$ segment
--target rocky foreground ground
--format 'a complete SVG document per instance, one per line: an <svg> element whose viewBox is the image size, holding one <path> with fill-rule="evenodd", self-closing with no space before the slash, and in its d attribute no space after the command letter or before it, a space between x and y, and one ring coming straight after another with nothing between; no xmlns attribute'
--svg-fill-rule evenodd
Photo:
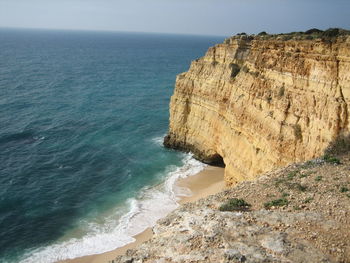
<svg viewBox="0 0 350 263"><path fill-rule="evenodd" d="M150 262L160 263L173 262L323 262L350 262L350 155L346 155L339 158L323 158L289 166L266 174L253 181L243 182L231 189L195 202L186 204L179 208L163 219L153 228L154 235L152 239L133 250L128 250L126 255L121 256L110 262L127 262L131 263ZM230 207L235 211L221 211L220 207L233 198L243 199L246 203L240 207Z"/></svg>

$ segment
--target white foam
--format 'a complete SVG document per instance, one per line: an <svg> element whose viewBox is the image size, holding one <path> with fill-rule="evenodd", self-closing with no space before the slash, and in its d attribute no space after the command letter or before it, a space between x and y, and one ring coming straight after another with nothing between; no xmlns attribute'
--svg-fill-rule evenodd
<svg viewBox="0 0 350 263"><path fill-rule="evenodd" d="M43 140L46 138L43 136L34 136L33 139L37 141L38 140L42 141Z"/></svg>
<svg viewBox="0 0 350 263"><path fill-rule="evenodd" d="M165 138L166 134L164 134L161 136L152 138L151 141L155 144L159 146L163 146L164 136Z"/></svg>
<svg viewBox="0 0 350 263"><path fill-rule="evenodd" d="M25 256L21 263L49 263L61 260L70 259L93 254L103 253L123 246L134 241L133 236L140 233L149 227L153 226L157 220L165 216L179 206L178 202L179 196L190 195L189 189L177 187L175 183L179 178L184 178L195 174L201 171L206 165L194 159L188 154L184 155L183 163L182 167L170 166L166 169L167 177L164 183L152 188L146 187L141 191L137 197L127 201L129 209L127 213L115 220L118 209L113 216L111 215L105 219L105 224L99 224L92 222L86 223L87 233L81 239L74 238L32 251Z"/></svg>

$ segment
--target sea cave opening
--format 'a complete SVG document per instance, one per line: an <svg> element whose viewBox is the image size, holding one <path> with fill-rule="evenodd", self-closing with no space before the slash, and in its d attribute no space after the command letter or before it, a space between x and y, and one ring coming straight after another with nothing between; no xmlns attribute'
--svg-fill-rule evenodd
<svg viewBox="0 0 350 263"><path fill-rule="evenodd" d="M213 155L210 159L210 162L207 164L211 164L209 165L220 167L225 168L225 164L223 159L221 155L217 154Z"/></svg>

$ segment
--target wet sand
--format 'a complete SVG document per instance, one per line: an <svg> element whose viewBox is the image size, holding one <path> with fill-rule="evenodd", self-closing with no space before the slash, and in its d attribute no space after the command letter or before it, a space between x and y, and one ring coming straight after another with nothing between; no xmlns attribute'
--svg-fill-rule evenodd
<svg viewBox="0 0 350 263"><path fill-rule="evenodd" d="M180 204L189 202L193 202L199 199L219 192L225 189L224 178L224 168L215 167L211 166L207 166L204 170L195 175L185 178L178 180L176 184L181 187L185 187L190 189L193 195L186 197L181 197ZM152 232L151 228L147 228L146 230L139 234L133 237L137 240L133 242L122 247L116 249L109 252L77 258L70 260L59 261L58 263L107 263L112 261L116 256L124 254L129 249L131 249L152 238Z"/></svg>

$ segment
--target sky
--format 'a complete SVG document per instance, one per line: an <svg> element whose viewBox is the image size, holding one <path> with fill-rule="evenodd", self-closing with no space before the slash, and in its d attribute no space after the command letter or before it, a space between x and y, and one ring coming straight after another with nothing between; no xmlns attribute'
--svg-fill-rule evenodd
<svg viewBox="0 0 350 263"><path fill-rule="evenodd" d="M350 0L0 0L0 27L35 28L81 30L94 30L171 33L228 36L243 32L254 34L264 31L271 33L279 33L295 31L302 31L312 28L326 29L332 27L339 27L350 29Z"/></svg>

